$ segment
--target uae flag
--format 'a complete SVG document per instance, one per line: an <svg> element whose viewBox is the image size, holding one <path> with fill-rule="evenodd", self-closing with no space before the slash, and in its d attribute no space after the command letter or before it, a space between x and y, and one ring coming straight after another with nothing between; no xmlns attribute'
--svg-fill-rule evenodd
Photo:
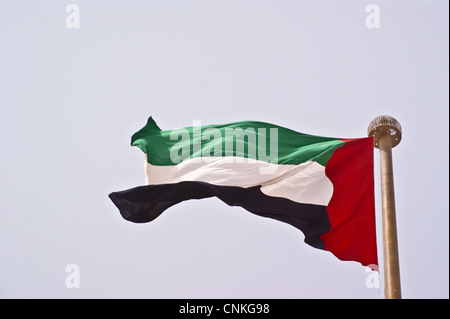
<svg viewBox="0 0 450 319"><path fill-rule="evenodd" d="M109 194L110 198L117 207L124 219L137 223L150 222L170 207L186 200L216 197L231 206L239 206L254 214L287 223L299 229L304 235L304 241L313 247L329 251L341 260L350 260L375 268L377 264L374 194L373 157L373 137L352 139L329 138L304 134L279 126L263 122L245 121L219 125L199 125L171 130L161 130L150 116L146 125L132 136L131 145L139 147L145 154L146 185Z"/></svg>

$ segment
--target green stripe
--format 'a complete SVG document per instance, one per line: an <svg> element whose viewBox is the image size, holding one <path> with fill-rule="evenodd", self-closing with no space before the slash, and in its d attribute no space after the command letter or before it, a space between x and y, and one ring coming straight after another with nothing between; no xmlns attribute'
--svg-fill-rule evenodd
<svg viewBox="0 0 450 319"><path fill-rule="evenodd" d="M282 164L292 164L297 165L309 161L316 161L324 167L335 150L346 143L336 138L320 137L301 133L282 127L268 123L253 121L245 121L219 125L209 125L198 127L189 127L173 130L161 130L150 116L146 125L132 136L131 145L139 147L147 156L148 162L153 165L167 166L178 164L171 159L170 152L177 149L182 160L202 156L233 156L249 158ZM236 137L228 134L237 128L249 132L266 132L265 136L256 133L256 142L245 137L243 150L238 148L236 144ZM271 153L270 145L276 145L272 143L277 143L278 152L275 162L273 157L268 157ZM220 138L209 137L207 133L213 131L220 134ZM271 129L277 129L277 137L272 133ZM266 152L262 152L264 144L264 139L266 143ZM174 140L170 139L171 134L179 139ZM182 135L189 137L183 141ZM201 146L199 142L202 137ZM256 153L251 151L256 149Z"/></svg>

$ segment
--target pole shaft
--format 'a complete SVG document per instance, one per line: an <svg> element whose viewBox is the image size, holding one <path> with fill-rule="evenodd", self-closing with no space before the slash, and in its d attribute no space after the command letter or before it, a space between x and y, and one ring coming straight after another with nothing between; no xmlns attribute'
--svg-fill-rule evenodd
<svg viewBox="0 0 450 319"><path fill-rule="evenodd" d="M396 221L395 210L395 198L394 191L391 138L388 134L384 134L378 137L380 156L380 172L381 186L382 208L383 240L383 247L385 279L385 299L401 299L400 275L399 264Z"/></svg>

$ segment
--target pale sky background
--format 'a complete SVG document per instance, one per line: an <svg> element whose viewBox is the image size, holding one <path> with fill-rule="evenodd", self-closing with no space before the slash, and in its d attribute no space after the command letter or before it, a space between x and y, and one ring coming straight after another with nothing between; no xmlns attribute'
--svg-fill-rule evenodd
<svg viewBox="0 0 450 319"><path fill-rule="evenodd" d="M305 245L302 232L287 224L253 215L241 208L227 206L216 198L180 203L149 224L134 224L123 220L107 194L144 184L143 153L129 145L132 133L143 127L151 114L163 130L192 125L193 120L201 120L203 125L245 120L265 121L310 134L338 137L364 137L370 120L384 113L396 117L403 127L403 140L393 151L402 292L404 298L449 298L449 82L448 1L146 1L0 1L0 298L383 298L383 282L379 289L366 287L367 269L356 262L341 262L330 253ZM365 7L372 2L380 5L380 29L367 29ZM72 2L80 6L80 29L67 29L65 7ZM71 263L80 267L80 288L66 288L66 268ZM374 151L378 232L381 236L378 150ZM382 263L380 235L379 258Z"/></svg>

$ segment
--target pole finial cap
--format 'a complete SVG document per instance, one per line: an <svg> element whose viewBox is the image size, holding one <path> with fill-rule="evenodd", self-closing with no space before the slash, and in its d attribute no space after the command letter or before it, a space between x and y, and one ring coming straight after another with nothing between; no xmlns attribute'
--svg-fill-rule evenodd
<svg viewBox="0 0 450 319"><path fill-rule="evenodd" d="M383 135L388 134L391 138L391 146L392 148L396 146L400 143L402 135L402 131L400 123L394 118L390 116L386 115L380 115L373 119L370 123L368 127L368 136L374 136L374 146L378 149L378 138Z"/></svg>

